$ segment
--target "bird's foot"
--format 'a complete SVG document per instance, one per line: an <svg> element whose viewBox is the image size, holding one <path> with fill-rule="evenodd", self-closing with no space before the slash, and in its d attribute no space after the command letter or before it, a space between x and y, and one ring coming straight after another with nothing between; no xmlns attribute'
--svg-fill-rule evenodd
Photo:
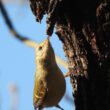
<svg viewBox="0 0 110 110"><path fill-rule="evenodd" d="M68 71L64 76L65 78L71 75L70 74Z"/></svg>

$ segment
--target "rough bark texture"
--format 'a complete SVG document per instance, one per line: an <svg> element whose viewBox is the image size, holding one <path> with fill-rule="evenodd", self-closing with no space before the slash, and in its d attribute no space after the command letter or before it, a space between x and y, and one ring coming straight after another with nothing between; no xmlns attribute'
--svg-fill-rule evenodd
<svg viewBox="0 0 110 110"><path fill-rule="evenodd" d="M61 41L62 41L64 50L67 58L68 58L69 71L71 74L71 81L73 88L73 94L75 101L75 109L78 110L110 110L110 0L30 0L32 10L36 17L36 20L40 22L44 14L47 14L47 22L48 26L47 29L47 33L48 35L52 35L55 24L56 26L56 33Z"/></svg>

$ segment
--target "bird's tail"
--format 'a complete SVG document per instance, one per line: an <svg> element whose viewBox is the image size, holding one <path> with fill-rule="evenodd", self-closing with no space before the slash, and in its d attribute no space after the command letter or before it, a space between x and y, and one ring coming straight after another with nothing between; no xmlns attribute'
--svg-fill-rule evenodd
<svg viewBox="0 0 110 110"><path fill-rule="evenodd" d="M42 108L40 107L36 107L38 108L34 108L34 110L42 110Z"/></svg>

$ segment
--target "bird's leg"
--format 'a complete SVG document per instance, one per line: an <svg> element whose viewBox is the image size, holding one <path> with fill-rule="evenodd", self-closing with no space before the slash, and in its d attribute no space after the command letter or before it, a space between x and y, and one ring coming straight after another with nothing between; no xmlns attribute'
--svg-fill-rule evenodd
<svg viewBox="0 0 110 110"><path fill-rule="evenodd" d="M70 74L68 71L64 76L65 78L71 75Z"/></svg>
<svg viewBox="0 0 110 110"><path fill-rule="evenodd" d="M56 107L62 110L65 110L62 108L58 105L56 105Z"/></svg>

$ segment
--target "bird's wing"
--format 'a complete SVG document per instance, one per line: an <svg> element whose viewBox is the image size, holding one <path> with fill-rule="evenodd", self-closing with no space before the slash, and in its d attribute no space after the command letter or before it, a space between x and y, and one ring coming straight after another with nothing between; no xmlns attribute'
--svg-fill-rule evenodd
<svg viewBox="0 0 110 110"><path fill-rule="evenodd" d="M41 80L40 80L38 84L35 86L34 91L34 107L36 108L41 106L43 102L47 95L48 91L47 85L45 81Z"/></svg>

